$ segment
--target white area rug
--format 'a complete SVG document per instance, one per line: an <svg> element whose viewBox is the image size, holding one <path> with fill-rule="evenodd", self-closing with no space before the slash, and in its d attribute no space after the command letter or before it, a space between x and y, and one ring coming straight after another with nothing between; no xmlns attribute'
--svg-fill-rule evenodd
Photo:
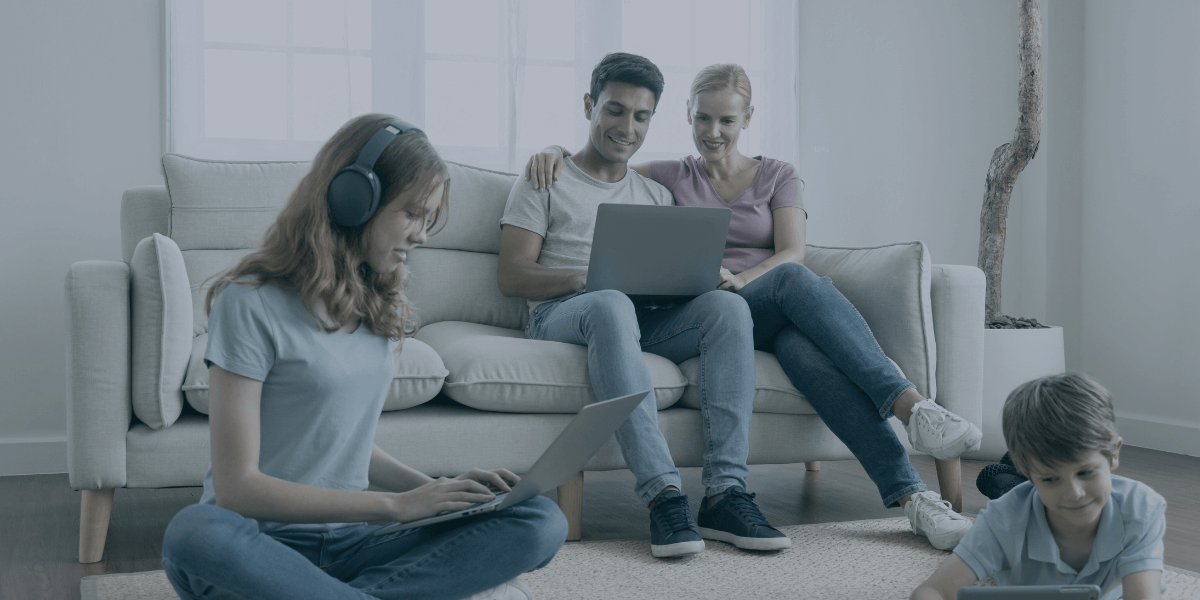
<svg viewBox="0 0 1200 600"><path fill-rule="evenodd" d="M547 568L522 576L539 600L570 598L638 599L660 597L703 599L754 598L904 599L950 554L932 549L924 538L913 535L905 518L887 519L786 527L780 528L794 541L791 549L774 553L749 553L718 542L708 542L704 554L683 559L661 560L650 556L648 540L581 542L566 544ZM82 600L173 600L177 598L162 571L92 576L81 580ZM1184 600L1200 598L1200 575L1168 567L1163 576L1169 586L1165 599Z"/></svg>

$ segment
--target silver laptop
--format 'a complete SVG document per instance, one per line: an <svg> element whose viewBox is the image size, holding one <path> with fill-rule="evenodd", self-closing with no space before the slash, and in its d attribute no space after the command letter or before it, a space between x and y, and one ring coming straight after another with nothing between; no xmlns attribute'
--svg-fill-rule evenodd
<svg viewBox="0 0 1200 600"><path fill-rule="evenodd" d="M716 289L732 211L725 208L639 205L605 203L598 206L585 291L590 292L613 289L623 292L636 302L662 304L684 301Z"/></svg>
<svg viewBox="0 0 1200 600"><path fill-rule="evenodd" d="M1034 585L1032 586L1003 586L987 587L981 586L960 588L957 593L956 600L1097 600L1100 596L1101 589L1094 585Z"/></svg>
<svg viewBox="0 0 1200 600"><path fill-rule="evenodd" d="M637 393L627 396L590 404L582 409L509 493L498 494L494 500L465 509L405 523L395 523L377 530L374 535L379 535L503 509L566 483L584 468L587 461L652 391Z"/></svg>

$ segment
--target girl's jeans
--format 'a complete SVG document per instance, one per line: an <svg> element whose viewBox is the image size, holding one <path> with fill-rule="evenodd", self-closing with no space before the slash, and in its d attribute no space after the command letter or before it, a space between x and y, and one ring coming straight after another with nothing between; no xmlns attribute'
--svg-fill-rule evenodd
<svg viewBox="0 0 1200 600"><path fill-rule="evenodd" d="M829 428L854 454L878 488L885 506L894 506L901 497L927 489L916 472L887 419L892 416L891 407L898 397L913 386L884 354L864 320L855 308L835 287L829 277L820 277L799 263L783 263L741 288L737 293L746 300L753 318L755 348L773 353L793 384L806 398Z"/></svg>
<svg viewBox="0 0 1200 600"><path fill-rule="evenodd" d="M347 526L323 532L303 531L260 532L258 522L218 506L198 504L186 507L173 518L164 536L162 565L175 591L184 599L324 599L411 598L455 600L494 587L521 574L547 565L565 541L567 521L555 503L539 495L529 500L497 512L376 536L371 534L382 527L364 524Z"/></svg>
<svg viewBox="0 0 1200 600"><path fill-rule="evenodd" d="M655 353L678 363L699 355L698 384L705 446L702 479L707 495L715 495L734 485L745 489L754 386L753 327L745 301L732 292L712 291L680 304L658 309L638 309L626 295L613 290L602 290L536 306L526 328L526 337L587 346L589 378L596 397L605 400L652 389L651 376L641 352ZM668 486L680 487L680 477L658 425L655 399L652 393L615 432L627 466L636 477L635 491L646 504Z"/></svg>

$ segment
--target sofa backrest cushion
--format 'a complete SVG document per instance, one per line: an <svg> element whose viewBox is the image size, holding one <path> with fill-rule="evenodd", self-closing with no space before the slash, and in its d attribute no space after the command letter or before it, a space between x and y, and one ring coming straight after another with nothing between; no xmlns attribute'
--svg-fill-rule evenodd
<svg viewBox="0 0 1200 600"><path fill-rule="evenodd" d="M445 228L435 236L429 238L426 247L498 254L500 241L500 220L509 194L518 176L454 163L447 163L450 180L450 214Z"/></svg>
<svg viewBox="0 0 1200 600"><path fill-rule="evenodd" d="M936 398L936 344L934 336L931 303L932 268L929 254L923 242L916 241L868 248L807 247L805 263L816 274L830 277L837 288L855 307L865 320L886 355L894 361L922 395L928 398Z"/></svg>
<svg viewBox="0 0 1200 600"><path fill-rule="evenodd" d="M180 416L184 398L181 389L192 348L192 298L184 261L178 246L168 237L155 233L141 241L136 247L130 260L130 274L132 322L131 326L132 378L131 386L133 411L140 420L155 430L169 426Z"/></svg>
<svg viewBox="0 0 1200 600"><path fill-rule="evenodd" d="M263 235L310 166L308 162L237 162L202 160L169 153L162 158L169 206L166 232L180 247L191 283L193 303L193 335L208 331L203 301L213 276L233 266L243 255L260 246ZM495 283L495 262L499 247L499 219L515 176L448 162L451 185L450 214L446 226L412 257L408 296L422 324L454 319L513 328L522 327L525 319L524 300L502 297ZM135 219L122 217L136 226ZM144 193L130 198L137 201Z"/></svg>

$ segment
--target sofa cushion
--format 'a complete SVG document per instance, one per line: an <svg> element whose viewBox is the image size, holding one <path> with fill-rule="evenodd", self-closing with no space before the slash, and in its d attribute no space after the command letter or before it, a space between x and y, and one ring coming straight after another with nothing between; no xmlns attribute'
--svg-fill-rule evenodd
<svg viewBox="0 0 1200 600"><path fill-rule="evenodd" d="M389 387L382 411L402 410L425 403L438 394L448 373L440 357L430 346L414 338L408 338L394 356L395 375ZM192 355L182 389L190 405L199 412L209 414L209 385L208 370L203 359L207 346L208 334L195 337L192 344Z"/></svg>
<svg viewBox="0 0 1200 600"><path fill-rule="evenodd" d="M135 248L130 262L132 329L132 405L135 416L151 428L157 430L171 425L180 415L184 399L180 389L187 367L192 345L192 298L184 261L177 245L168 237L156 233L140 241Z"/></svg>
<svg viewBox="0 0 1200 600"><path fill-rule="evenodd" d="M498 254L501 230L499 221L502 215L509 194L517 178L515 174L504 173L448 162L447 167L450 180L450 212L445 227L436 235L429 238L426 247Z"/></svg>
<svg viewBox="0 0 1200 600"><path fill-rule="evenodd" d="M496 281L498 254L420 247L409 251L407 265L412 274L404 285L406 295L421 326L444 321L465 321L509 329L522 329L527 321L528 311L525 299L518 297L505 297L500 293ZM440 237L440 233L428 239L434 240Z"/></svg>
<svg viewBox="0 0 1200 600"><path fill-rule="evenodd" d="M309 162L242 162L203 160L169 153L162 157L162 166L170 203L169 234L183 250L241 249L259 247L263 234L300 180L309 170Z"/></svg>
<svg viewBox="0 0 1200 600"><path fill-rule="evenodd" d="M522 331L458 321L444 321L421 328L415 337L426 342L441 355L449 371L444 388L445 395L464 405L481 410L520 413L574 413L596 400L587 371L587 351L584 346L555 342L526 339ZM657 407L661 410L675 403L688 383L673 362L658 355L643 353L655 390Z"/></svg>
<svg viewBox="0 0 1200 600"><path fill-rule="evenodd" d="M752 411L759 413L802 414L808 415L816 414L812 407L801 393L795 389L774 355L770 353L755 350L755 392ZM701 406L697 384L699 365L699 357L695 357L680 363L679 368L689 383L679 402L681 406L699 410Z"/></svg>
<svg viewBox="0 0 1200 600"><path fill-rule="evenodd" d="M830 277L837 288L855 307L865 320L886 355L896 363L921 394L928 398L936 398L936 364L937 350L934 336L931 301L932 269L929 255L923 242L916 241L869 248L841 248L808 246L805 264L818 275Z"/></svg>

